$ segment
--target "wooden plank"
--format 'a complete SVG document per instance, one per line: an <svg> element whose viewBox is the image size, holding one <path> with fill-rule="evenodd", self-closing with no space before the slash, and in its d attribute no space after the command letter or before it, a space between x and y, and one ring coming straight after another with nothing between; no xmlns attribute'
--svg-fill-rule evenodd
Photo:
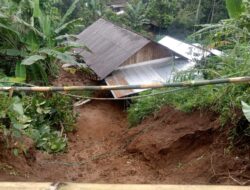
<svg viewBox="0 0 250 190"><path fill-rule="evenodd" d="M79 184L67 183L69 184L63 183L59 184L45 183L16 183L7 182L3 183L0 183L0 190L249 190L249 186L216 186L196 185L198 186L190 185L118 185L120 184L115 185L109 184L111 185L93 184Z"/></svg>
<svg viewBox="0 0 250 190"><path fill-rule="evenodd" d="M114 79L113 75L110 76L105 79L106 84L109 86L117 85ZM112 91L111 89L111 92L114 97L114 98L118 98L119 96L119 94L115 93L117 91Z"/></svg>
<svg viewBox="0 0 250 190"><path fill-rule="evenodd" d="M128 83L124 77L121 72L115 72L114 74L107 78L105 80L108 85L128 85ZM131 89L132 90L121 90L111 91L113 95L115 98L119 98L127 96L134 93L135 92Z"/></svg>
<svg viewBox="0 0 250 190"><path fill-rule="evenodd" d="M114 77L118 85L122 85L126 84L124 85L128 84L128 83L124 77L123 76L121 72L117 72L119 73L116 73ZM113 91L113 93L116 93L118 98L119 98L123 97L128 96L128 95L133 93L133 90L131 89L129 90L123 90Z"/></svg>

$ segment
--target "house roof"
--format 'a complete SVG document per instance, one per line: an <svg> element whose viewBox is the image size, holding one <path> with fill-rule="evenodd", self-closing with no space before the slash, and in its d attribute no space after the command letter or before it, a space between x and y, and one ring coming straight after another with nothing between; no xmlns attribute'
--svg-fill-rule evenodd
<svg viewBox="0 0 250 190"><path fill-rule="evenodd" d="M77 50L77 54L78 53L83 56L86 63L98 76L102 80L110 74L115 70L133 55L151 41L133 32L115 25L114 24L103 19L100 19L94 23L78 35L78 41L76 42L86 45L91 51L81 50Z"/></svg>

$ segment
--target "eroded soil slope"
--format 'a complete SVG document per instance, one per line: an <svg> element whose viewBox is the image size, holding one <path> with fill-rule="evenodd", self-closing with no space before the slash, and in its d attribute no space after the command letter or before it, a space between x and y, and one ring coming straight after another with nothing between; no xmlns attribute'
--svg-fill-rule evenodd
<svg viewBox="0 0 250 190"><path fill-rule="evenodd" d="M34 152L35 160L30 160L23 157L6 156L6 152L1 152L0 177L2 181L67 181L82 182L105 183L152 183L185 184L212 184L217 183L232 184L236 183L230 177L228 173L236 178L244 182L249 174L249 154L245 153L237 156L223 148L228 147L222 132L218 131L218 124L217 117L210 113L203 113L197 112L190 114L183 113L167 107L162 109L160 113L147 119L137 128L129 129L122 103L106 102L91 102L78 109L79 115L77 126L79 131L69 136L69 143L68 152L57 155L50 155L38 151Z"/></svg>
<svg viewBox="0 0 250 190"><path fill-rule="evenodd" d="M9 151L2 148L0 155L0 181L65 181L97 183L145 183L182 184L245 184L250 178L250 153L249 149L245 149L234 151L228 149L229 145L227 138L228 129L221 130L217 116L211 113L197 111L191 114L183 113L172 108L167 107L163 108L160 112L144 120L137 128L129 129L126 117L125 106L125 102L93 101L82 106L76 110L79 114L77 125L77 131L73 134L69 134L69 144L67 152L56 155L50 155L33 149L32 157L28 158L23 156L16 157ZM66 81L68 85L78 85L86 82L77 78L73 80ZM60 77L56 83L57 84L65 80Z"/></svg>

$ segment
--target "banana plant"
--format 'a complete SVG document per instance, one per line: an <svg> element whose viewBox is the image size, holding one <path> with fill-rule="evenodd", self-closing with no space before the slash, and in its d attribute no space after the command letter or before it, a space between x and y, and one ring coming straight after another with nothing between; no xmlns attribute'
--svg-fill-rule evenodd
<svg viewBox="0 0 250 190"><path fill-rule="evenodd" d="M140 1L133 3L127 3L127 5L125 15L126 22L128 23L133 30L140 32L143 28L144 25L149 24L150 21L149 20L147 17L148 9L147 11L147 6L140 0Z"/></svg>
<svg viewBox="0 0 250 190"><path fill-rule="evenodd" d="M243 1L241 0L226 0L226 5L230 18L239 18L240 16L244 11Z"/></svg>
<svg viewBox="0 0 250 190"><path fill-rule="evenodd" d="M69 20L70 15L72 14L80 0L75 0L63 16L56 22L51 15L45 15L40 7L40 0L21 0L17 3L10 3L13 1L4 1L8 3L0 2L0 31L2 35L0 38L0 54L8 56L11 52L14 57L21 58L21 65L31 68L32 72L35 78L34 72L38 71L44 82L48 84L48 77L46 73L53 74L53 70L55 63L62 62L73 64L78 64L71 52L72 48L85 47L72 41L74 35L68 35L65 33L81 23L82 19Z"/></svg>

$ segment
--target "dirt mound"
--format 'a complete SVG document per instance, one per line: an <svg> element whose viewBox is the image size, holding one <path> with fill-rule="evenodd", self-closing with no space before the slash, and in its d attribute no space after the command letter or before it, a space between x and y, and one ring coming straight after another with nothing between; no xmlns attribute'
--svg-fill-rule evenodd
<svg viewBox="0 0 250 190"><path fill-rule="evenodd" d="M75 86L87 84L96 84L96 82L94 82L88 78L87 78L83 72L79 71L74 71L74 74L70 73L70 72L65 70L61 68L60 67L60 72L58 76L54 81L53 79L53 85L58 86Z"/></svg>
<svg viewBox="0 0 250 190"><path fill-rule="evenodd" d="M217 117L210 113L202 114L201 112L197 112L190 114L183 113L168 107L165 107L155 118L150 118L143 122L137 129L131 130L130 134L131 133L137 133L134 131L139 131L138 137L134 139L128 148L128 151L133 153L138 152L142 153L146 160L152 160L157 161L157 164L161 166L170 164L175 161L173 157L178 157L176 159L182 158L185 154L186 156L190 150L198 149L203 146L212 143L213 141L212 135L214 130L218 129L218 124ZM169 157L173 159L170 160Z"/></svg>
<svg viewBox="0 0 250 190"><path fill-rule="evenodd" d="M249 152L245 152L240 156L235 154L228 149L229 145L227 139L228 130L220 130L218 117L212 113L208 113L197 111L193 113L184 113L168 107L165 107L156 115L147 119L137 128L133 129L127 134L126 139L130 139L127 151L131 153L138 153L151 164L151 167L158 171L160 180L166 181L170 181L174 183L201 184L212 184L216 183L223 184L232 184L236 183L240 184L242 182L233 179L232 175L239 177L244 181L249 177L250 171Z"/></svg>

